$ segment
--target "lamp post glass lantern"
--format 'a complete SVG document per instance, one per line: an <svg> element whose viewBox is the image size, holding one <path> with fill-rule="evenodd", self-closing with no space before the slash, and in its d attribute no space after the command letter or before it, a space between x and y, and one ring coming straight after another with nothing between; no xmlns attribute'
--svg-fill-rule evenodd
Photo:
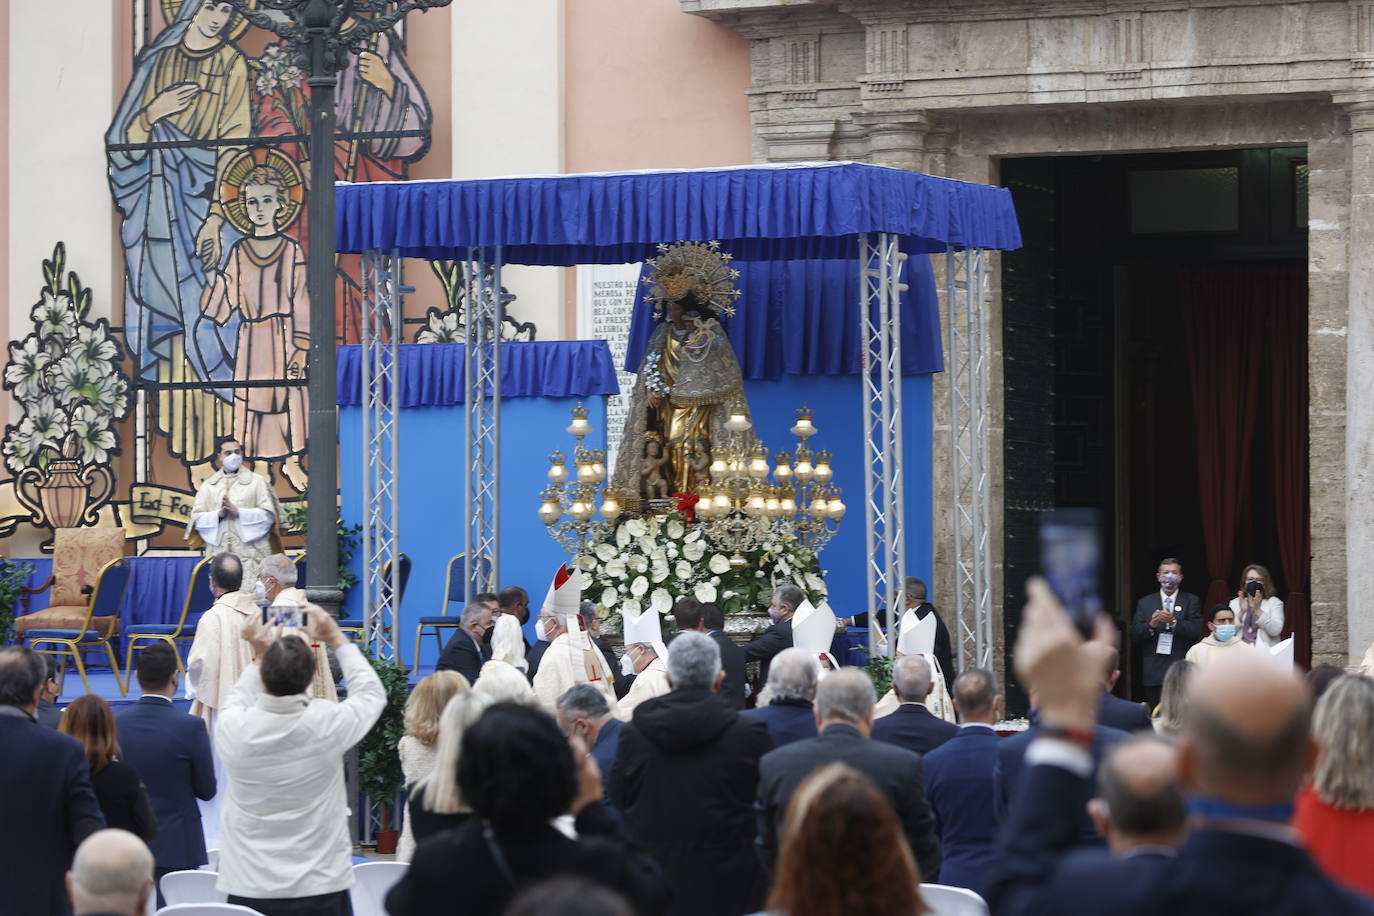
<svg viewBox="0 0 1374 916"><path fill-rule="evenodd" d="M334 145L336 138L336 93L339 72L349 65L349 54L364 51L373 35L391 30L411 12L447 6L452 0L227 0L248 22L277 36L297 67L306 73L310 92L309 123L310 180L307 207L311 235L307 263L307 287L311 303L310 338L307 378L309 399L308 442L307 545L310 598L337 616L343 598L337 587L338 441L337 398L335 377L337 357L335 283L336 266Z"/></svg>

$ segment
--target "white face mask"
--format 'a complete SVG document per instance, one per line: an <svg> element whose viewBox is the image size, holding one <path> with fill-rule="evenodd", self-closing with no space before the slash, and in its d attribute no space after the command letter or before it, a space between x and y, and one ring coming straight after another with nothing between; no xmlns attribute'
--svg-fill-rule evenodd
<svg viewBox="0 0 1374 916"><path fill-rule="evenodd" d="M557 635L557 623L556 618L548 618L543 623L542 632L544 639L551 642Z"/></svg>
<svg viewBox="0 0 1374 916"><path fill-rule="evenodd" d="M222 458L222 466L225 471L232 473L236 472L242 465L243 458L241 454L232 453Z"/></svg>
<svg viewBox="0 0 1374 916"><path fill-rule="evenodd" d="M628 653L621 657L620 664L621 674L628 677L635 674L635 667L633 657Z"/></svg>
<svg viewBox="0 0 1374 916"><path fill-rule="evenodd" d="M255 603L264 604L268 600L266 587L264 581L260 579L255 581L254 594Z"/></svg>
<svg viewBox="0 0 1374 916"><path fill-rule="evenodd" d="M770 605L768 609L768 614L771 621L776 624L779 620L781 613L780 609Z"/></svg>

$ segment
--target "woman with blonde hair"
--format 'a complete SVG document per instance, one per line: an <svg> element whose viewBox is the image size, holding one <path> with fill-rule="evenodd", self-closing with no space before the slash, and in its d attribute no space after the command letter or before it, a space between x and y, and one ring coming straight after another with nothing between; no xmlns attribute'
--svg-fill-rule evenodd
<svg viewBox="0 0 1374 916"><path fill-rule="evenodd" d="M514 614L502 614L494 621L491 645L491 660L505 662L523 673L528 670L525 655L526 646L519 620Z"/></svg>
<svg viewBox="0 0 1374 916"><path fill-rule="evenodd" d="M1317 703L1311 732L1318 749L1313 780L1298 793L1293 825L1308 852L1327 876L1367 895L1374 895L1374 808L1374 698L1374 680L1361 676L1345 675L1334 680Z"/></svg>
<svg viewBox="0 0 1374 916"><path fill-rule="evenodd" d="M488 697L475 691L462 691L453 697L444 708L439 723L437 747L431 772L410 790L407 808L413 836L413 843L417 845L436 833L459 826L470 816L471 809L460 797L457 780L457 771L463 735L492 703Z"/></svg>
<svg viewBox="0 0 1374 916"><path fill-rule="evenodd" d="M1263 566L1256 564L1248 564L1243 571L1237 596L1230 601L1230 607L1233 612L1243 640L1260 648L1269 649L1278 642L1285 623L1284 601L1277 597L1270 572Z"/></svg>
<svg viewBox="0 0 1374 916"><path fill-rule="evenodd" d="M130 766L120 761L116 723L112 709L105 700L95 694L87 694L77 698L67 706L59 721L59 731L75 738L83 745L90 773L91 784L108 827L121 829L134 833L145 842L151 841L157 834L157 820L152 810L146 790L137 772Z"/></svg>
<svg viewBox="0 0 1374 916"><path fill-rule="evenodd" d="M766 908L770 916L846 916L863 913L872 916L918 916L927 912L919 887L921 880L900 823L886 798L866 776L843 764L835 763L816 770L798 787L787 809L782 846Z"/></svg>
<svg viewBox="0 0 1374 916"><path fill-rule="evenodd" d="M1168 739L1176 738L1182 730L1187 711L1187 684L1195 665L1187 660L1180 660L1171 665L1166 674L1161 690L1161 699L1153 714L1152 723L1157 734Z"/></svg>
<svg viewBox="0 0 1374 916"><path fill-rule="evenodd" d="M512 702L532 706L539 706L538 698L528 679L513 666L503 661L491 660L484 664L473 690L486 696L494 703L501 702Z"/></svg>
<svg viewBox="0 0 1374 916"><path fill-rule="evenodd" d="M443 711L454 696L467 693L470 689L465 677L456 671L442 670L433 673L419 681L407 700L405 711L405 734L397 744L406 787L412 787L430 774L434 766L439 736L440 722ZM415 846L410 817L407 811L397 851L397 861L411 861Z"/></svg>

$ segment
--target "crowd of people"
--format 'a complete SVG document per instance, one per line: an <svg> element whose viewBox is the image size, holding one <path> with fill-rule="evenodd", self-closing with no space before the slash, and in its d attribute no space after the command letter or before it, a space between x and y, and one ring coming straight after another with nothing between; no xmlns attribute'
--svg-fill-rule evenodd
<svg viewBox="0 0 1374 916"><path fill-rule="evenodd" d="M540 639L526 646L529 596L519 587L479 596L466 607L436 669L410 691L398 753L408 789L398 859L410 863L385 900L390 915L555 913L594 916L826 916L939 912L941 885L979 894L995 913L1374 913L1374 679L1320 667L1302 681L1264 651L1282 628L1282 606L1263 567L1250 566L1236 602L1202 613L1198 599L1180 591L1181 566L1171 559L1159 565L1160 592L1138 603L1130 637L1146 645L1148 706L1116 697L1121 651L1111 626L1081 635L1044 584L1033 580L1012 660L1032 703L1029 728L1008 738L997 734L1005 703L994 672L979 667L953 672L953 659L897 646L886 697L863 669L825 664L817 651L793 644L793 625L813 610L792 585L772 593L769 628L746 647L732 642L719 607L685 597L674 608L675 632L628 630L619 660L581 602L578 573L561 571L535 619ZM352 844L343 757L375 724L388 698L374 669L328 614L303 601L291 565L266 556L249 591L236 556L220 554L210 566L216 599L182 676L175 650L160 642L141 651L135 673L142 697L116 714L102 698L87 694L56 713L51 665L28 648L0 648L0 767L11 790L0 796L0 821L28 827L6 844L5 913L141 916L164 874L207 864L205 802L214 813L220 892L265 916L350 914ZM908 580L906 613L892 627L939 618L919 580ZM262 599L301 603L304 627L269 626L258 609ZM191 715L172 703L182 685L196 700ZM765 672L758 685L745 681L750 661Z"/></svg>

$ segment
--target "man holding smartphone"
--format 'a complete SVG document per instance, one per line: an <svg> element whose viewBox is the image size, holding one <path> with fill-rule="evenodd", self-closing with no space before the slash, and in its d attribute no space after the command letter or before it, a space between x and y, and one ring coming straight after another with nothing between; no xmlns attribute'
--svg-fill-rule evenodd
<svg viewBox="0 0 1374 916"><path fill-rule="evenodd" d="M1159 591L1138 599L1130 630L1131 640L1141 646L1144 689L1151 711L1158 705L1165 676L1173 663L1184 658L1188 650L1200 638L1202 627L1200 599L1195 595L1179 590L1184 575L1180 561L1174 558L1166 558L1158 565L1156 579L1160 586Z"/></svg>

